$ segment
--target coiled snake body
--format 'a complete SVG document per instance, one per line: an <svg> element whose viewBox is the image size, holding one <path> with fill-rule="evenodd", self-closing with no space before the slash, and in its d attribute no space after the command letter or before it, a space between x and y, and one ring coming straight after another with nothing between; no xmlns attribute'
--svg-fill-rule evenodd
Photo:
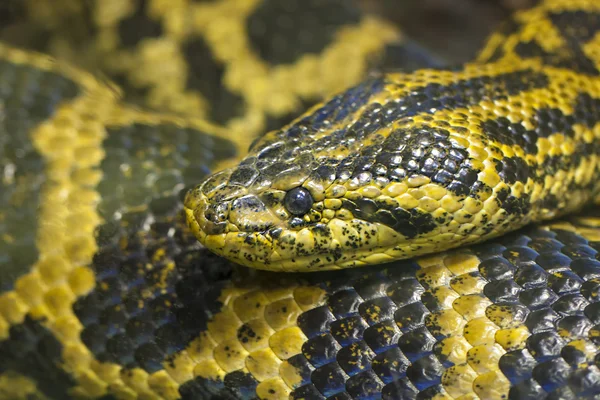
<svg viewBox="0 0 600 400"><path fill-rule="evenodd" d="M520 13L490 38L476 61L454 68L432 68L374 76L316 106L286 126L259 137L237 167L230 163L254 132L269 126L268 118L293 111L299 100L316 96L321 84L295 86L295 93L277 92L279 84L321 70L316 58L306 58L293 70L285 52L277 53L285 67L266 67L236 46L237 17L264 12L259 3L220 1L187 8L154 2L145 11L153 18L164 18L163 25L144 21L145 33L156 40L126 42L128 24L144 18L125 2L98 2L98 52L115 44L114 29L120 32L125 50L101 61L146 88L149 105L166 112L146 111L123 100L118 88L79 69L31 52L0 45L0 398L222 399L227 398L293 399L512 398L594 398L600 395L600 214L595 210L561 219L596 202L600 188L600 2L588 0L548 0ZM217 127L221 114L184 86L180 75L163 68L140 71L138 57L176 65L179 44L195 55L215 49L227 82L246 103L232 119ZM375 20L362 20L350 13L360 28L346 30L328 54L355 54L367 59L396 37L394 30ZM328 61L346 68L349 82L356 77L346 59L330 56ZM186 36L196 27L208 39L203 46ZM232 22L218 27L209 21L226 14ZM167 40L154 34L165 26ZM202 86L188 70L187 81ZM190 110L202 110L200 119L190 115ZM229 167L207 178L208 172Z"/></svg>

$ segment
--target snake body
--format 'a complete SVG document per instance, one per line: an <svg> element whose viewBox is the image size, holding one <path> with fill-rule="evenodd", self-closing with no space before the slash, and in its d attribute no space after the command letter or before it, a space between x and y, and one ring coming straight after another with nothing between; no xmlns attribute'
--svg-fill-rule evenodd
<svg viewBox="0 0 600 400"><path fill-rule="evenodd" d="M600 164L600 3L588 0L548 0L517 14L491 37L476 61L454 68L434 68L374 76L316 106L281 129L262 135L238 165L231 164L252 133L268 126L267 120L293 111L300 98L314 98L318 84L278 94L278 84L320 66L310 56L293 69L286 52L275 52L286 66L267 68L236 46L217 53L228 82L245 104L224 125L195 89L184 89L179 74L153 75L134 67L139 56L159 62L178 47L204 49L187 36L197 28L204 33L210 50L240 30L234 21L266 12L259 1L198 2L191 10L157 1L146 9L149 21L128 2L97 2L97 50L114 50L113 27L123 34L123 49L102 61L135 83L149 84L148 105L166 112L150 111L127 103L116 86L68 64L37 53L0 44L0 382L0 398L209 399L376 399L431 398L448 399L597 398L600 394L600 216L597 210L553 220L592 204L597 199ZM350 11L349 18L363 28L339 36L366 41L351 50L367 59L396 34L381 22L380 43L367 38L378 23L361 21ZM133 40L127 24L141 21L150 40ZM221 13L231 15L232 24L218 28L209 21ZM39 1L37 19L53 15ZM75 5L56 12L84 12ZM186 81L202 86L189 72ZM327 271L358 264L366 267ZM269 86L269 72L278 78ZM268 89L274 98L262 99Z"/></svg>

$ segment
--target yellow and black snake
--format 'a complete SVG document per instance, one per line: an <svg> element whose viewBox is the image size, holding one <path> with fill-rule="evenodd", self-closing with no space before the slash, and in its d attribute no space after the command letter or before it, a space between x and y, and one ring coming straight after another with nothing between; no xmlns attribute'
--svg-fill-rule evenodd
<svg viewBox="0 0 600 400"><path fill-rule="evenodd" d="M419 399L598 398L600 391L600 215L593 205L600 193L600 0L542 0L533 8L518 12L491 37L475 61L456 67L429 66L415 71L376 74L359 82L386 47L399 41L397 29L380 18L361 14L352 2L340 0L75 1L29 0L21 11L31 23L18 32L32 35L28 51L0 43L0 399L94 398L111 399ZM329 98L283 127L254 139L257 133L275 128L320 97ZM128 88L124 91L97 73L96 67ZM30 49L43 50L70 62L59 61ZM586 212L563 217L590 205ZM256 39L273 34L269 43Z"/></svg>

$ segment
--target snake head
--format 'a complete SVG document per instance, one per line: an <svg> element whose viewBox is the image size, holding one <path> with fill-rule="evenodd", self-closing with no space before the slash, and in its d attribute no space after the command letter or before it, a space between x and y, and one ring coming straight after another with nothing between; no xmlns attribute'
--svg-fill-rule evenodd
<svg viewBox="0 0 600 400"><path fill-rule="evenodd" d="M188 193L185 203L189 224L201 242L214 252L238 263L261 269L296 271L331 269L374 264L436 252L500 235L529 223L544 206L538 199L542 199L543 187L532 184L540 173L532 161L519 156L502 144L502 135L482 134L484 130L508 130L510 122L481 107L475 112L436 111L436 107L443 107L442 101L426 101L431 97L444 98L446 90L451 101L468 104L474 91L457 94L455 86L406 90L408 76L398 75L370 80L316 107L290 125L262 136L250 149L248 156L235 168L217 173ZM476 96L492 98L507 85L491 83L485 79Z"/></svg>
<svg viewBox="0 0 600 400"><path fill-rule="evenodd" d="M189 224L201 243L216 253L236 262L258 268L300 270L306 267L309 258L330 250L331 232L326 225L328 213L325 209L323 188L315 188L315 173L317 160L309 154L281 154L286 145L279 142L260 145L255 154L249 156L236 167L222 171L210 177L187 194L185 204ZM327 237L315 244L315 235ZM317 255L317 262L312 261L313 265L320 261Z"/></svg>

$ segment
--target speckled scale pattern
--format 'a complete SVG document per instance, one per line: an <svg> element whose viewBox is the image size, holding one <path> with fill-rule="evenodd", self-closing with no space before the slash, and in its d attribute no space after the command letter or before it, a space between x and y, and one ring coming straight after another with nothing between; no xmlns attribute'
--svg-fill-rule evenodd
<svg viewBox="0 0 600 400"><path fill-rule="evenodd" d="M158 198L143 211L126 213L120 221L98 227L98 240L101 244L92 264L97 280L97 289L77 301L73 306L74 311L83 325L81 336L83 342L95 355L99 361L117 363L128 368L139 367L150 373L163 369L161 363L170 356L181 349L205 327L210 310L215 310L217 305L208 308L201 293L208 291L213 279L220 276L217 263L212 263L213 259L202 251L190 235L180 230L182 222L176 198ZM188 314L190 309L205 310L200 313Z"/></svg>
<svg viewBox="0 0 600 400"><path fill-rule="evenodd" d="M139 367L150 373L162 368L161 363L192 339L206 324L206 316L196 315L193 319L186 310L192 308L203 309L205 305L201 297L178 282L186 282L200 293L210 288L204 273L214 274L218 264L212 263L192 236L181 230L185 223L181 216L181 195L191 183L209 173L209 167L215 160L233 156L236 149L228 142L194 129L184 129L173 124L153 125L134 124L109 130L103 144L106 154L99 167L103 177L96 187L101 199L97 209L105 222L96 228L95 236L98 249L90 266L96 276L96 289L73 304L73 310L84 326L80 338L100 362L113 362L130 368Z"/></svg>
<svg viewBox="0 0 600 400"><path fill-rule="evenodd" d="M32 67L21 67L0 59L0 105L3 114L0 128L0 225L0 292L12 289L12 284L20 275L25 273L33 262L37 261L37 253L35 239L35 231L38 223L36 215L43 183L45 163L35 147L30 131L46 119L53 115L60 102L69 100L77 96L79 90L75 83L60 75L49 71L41 71Z"/></svg>

